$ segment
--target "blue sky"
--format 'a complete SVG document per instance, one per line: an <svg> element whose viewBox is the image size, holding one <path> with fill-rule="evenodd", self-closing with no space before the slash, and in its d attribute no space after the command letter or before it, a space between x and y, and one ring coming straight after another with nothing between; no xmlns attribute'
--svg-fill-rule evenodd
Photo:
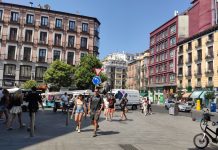
<svg viewBox="0 0 218 150"><path fill-rule="evenodd" d="M33 2L35 6L39 4L43 5L48 3L51 6L52 10L67 11L65 12L73 13L80 12L80 14L88 16L95 17L101 22L100 31L100 59L104 58L107 54L118 51L122 52L123 51L131 53L141 52L149 48L149 33L174 16L174 10L178 10L179 14L191 6L190 4L191 0L2 0L5 2L9 2L27 5L29 5L29 1Z"/></svg>

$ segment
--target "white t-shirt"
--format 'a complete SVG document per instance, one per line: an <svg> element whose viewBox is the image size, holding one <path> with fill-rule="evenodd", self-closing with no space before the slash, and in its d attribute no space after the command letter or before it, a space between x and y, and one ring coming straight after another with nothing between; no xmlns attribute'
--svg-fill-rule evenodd
<svg viewBox="0 0 218 150"><path fill-rule="evenodd" d="M62 101L66 104L68 104L68 96L66 95L62 95L61 98Z"/></svg>
<svg viewBox="0 0 218 150"><path fill-rule="evenodd" d="M105 107L105 108L109 108L109 101L108 103L107 98L103 98L104 103Z"/></svg>

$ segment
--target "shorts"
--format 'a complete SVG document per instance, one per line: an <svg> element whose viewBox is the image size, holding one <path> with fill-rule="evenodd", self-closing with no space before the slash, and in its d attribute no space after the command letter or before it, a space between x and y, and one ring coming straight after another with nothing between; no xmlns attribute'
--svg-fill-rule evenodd
<svg viewBox="0 0 218 150"><path fill-rule="evenodd" d="M92 113L90 114L90 118L92 121L96 120L94 121L98 121L100 116L96 111L95 113Z"/></svg>
<svg viewBox="0 0 218 150"><path fill-rule="evenodd" d="M113 113L114 112L114 108L109 108L108 111L109 113Z"/></svg>
<svg viewBox="0 0 218 150"><path fill-rule="evenodd" d="M83 107L80 107L76 109L75 113L83 113L84 111Z"/></svg>

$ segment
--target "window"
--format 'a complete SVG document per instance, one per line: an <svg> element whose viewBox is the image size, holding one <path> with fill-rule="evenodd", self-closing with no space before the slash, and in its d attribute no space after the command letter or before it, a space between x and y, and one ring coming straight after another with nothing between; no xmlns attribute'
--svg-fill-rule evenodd
<svg viewBox="0 0 218 150"><path fill-rule="evenodd" d="M170 76L170 82L175 82L175 76L176 75L172 74Z"/></svg>
<svg viewBox="0 0 218 150"><path fill-rule="evenodd" d="M214 38L213 34L209 34L211 35L208 35L208 41L213 41L214 39Z"/></svg>
<svg viewBox="0 0 218 150"><path fill-rule="evenodd" d="M17 12L11 12L11 21L14 22L18 22L19 17L19 13Z"/></svg>
<svg viewBox="0 0 218 150"><path fill-rule="evenodd" d="M171 58L174 57L174 50L170 50L170 56Z"/></svg>
<svg viewBox="0 0 218 150"><path fill-rule="evenodd" d="M80 59L84 57L84 56L88 54L84 53L81 52L80 55Z"/></svg>
<svg viewBox="0 0 218 150"><path fill-rule="evenodd" d="M201 75L201 64L197 64L197 75Z"/></svg>
<svg viewBox="0 0 218 150"><path fill-rule="evenodd" d="M16 74L16 65L10 64L5 64L4 67L4 75L9 76L15 76Z"/></svg>
<svg viewBox="0 0 218 150"><path fill-rule="evenodd" d="M170 34L172 34L176 32L176 25L174 25L170 27Z"/></svg>
<svg viewBox="0 0 218 150"><path fill-rule="evenodd" d="M55 27L58 28L62 28L62 19L56 19L56 22Z"/></svg>
<svg viewBox="0 0 218 150"><path fill-rule="evenodd" d="M74 31L76 30L75 23L75 21L69 21L69 30Z"/></svg>
<svg viewBox="0 0 218 150"><path fill-rule="evenodd" d="M16 58L15 51L16 53L16 46L8 46L8 55L7 59L11 60L15 60Z"/></svg>
<svg viewBox="0 0 218 150"><path fill-rule="evenodd" d="M192 48L192 43L190 41L188 44L188 50L191 50Z"/></svg>
<svg viewBox="0 0 218 150"><path fill-rule="evenodd" d="M213 61L209 61L211 62L208 62L208 72L213 72Z"/></svg>
<svg viewBox="0 0 218 150"><path fill-rule="evenodd" d="M179 46L179 52L177 53L183 53L183 45Z"/></svg>
<svg viewBox="0 0 218 150"><path fill-rule="evenodd" d="M41 26L48 26L48 17L42 16L41 17Z"/></svg>
<svg viewBox="0 0 218 150"><path fill-rule="evenodd" d="M40 32L40 39L39 43L44 44L48 43L47 42L47 32Z"/></svg>
<svg viewBox="0 0 218 150"><path fill-rule="evenodd" d="M188 66L188 76L191 76L191 66Z"/></svg>
<svg viewBox="0 0 218 150"><path fill-rule="evenodd" d="M81 48L83 48L87 49L87 38L83 37L81 37Z"/></svg>
<svg viewBox="0 0 218 150"><path fill-rule="evenodd" d="M73 36L69 36L68 39L68 47L74 47L74 41L75 37Z"/></svg>
<svg viewBox="0 0 218 150"><path fill-rule="evenodd" d="M188 86L191 86L191 79L189 79L188 82Z"/></svg>
<svg viewBox="0 0 218 150"><path fill-rule="evenodd" d="M211 47L208 47L208 57L213 57L213 46L209 46Z"/></svg>
<svg viewBox="0 0 218 150"><path fill-rule="evenodd" d="M202 41L200 37L197 41L197 46L202 46Z"/></svg>
<svg viewBox="0 0 218 150"><path fill-rule="evenodd" d="M28 14L27 13L26 20L26 24L34 24L34 15Z"/></svg>
<svg viewBox="0 0 218 150"><path fill-rule="evenodd" d="M45 62L46 54L46 49L39 49L39 56L38 61L41 62Z"/></svg>
<svg viewBox="0 0 218 150"><path fill-rule="evenodd" d="M10 31L9 40L14 41L16 41L17 37L17 30L19 29L15 28L10 28Z"/></svg>
<svg viewBox="0 0 218 150"><path fill-rule="evenodd" d="M3 20L3 10L0 10L0 20Z"/></svg>
<svg viewBox="0 0 218 150"><path fill-rule="evenodd" d="M179 65L183 65L183 56L179 56L178 63Z"/></svg>
<svg viewBox="0 0 218 150"><path fill-rule="evenodd" d="M59 46L61 46L61 34L55 34L54 45Z"/></svg>
<svg viewBox="0 0 218 150"><path fill-rule="evenodd" d="M44 67L38 66L37 68L36 66L36 71L35 76L36 80L43 80L43 76L45 72L47 69L48 68Z"/></svg>
<svg viewBox="0 0 218 150"><path fill-rule="evenodd" d="M32 42L32 38L33 32L32 30L26 30L25 35L25 42Z"/></svg>
<svg viewBox="0 0 218 150"><path fill-rule="evenodd" d="M58 50L54 50L53 55L53 61L58 60L60 60L60 51Z"/></svg>
<svg viewBox="0 0 218 150"><path fill-rule="evenodd" d="M94 39L94 46L99 47L99 38L95 36Z"/></svg>
<svg viewBox="0 0 218 150"><path fill-rule="evenodd" d="M88 24L86 23L82 23L82 32L88 32Z"/></svg>
<svg viewBox="0 0 218 150"><path fill-rule="evenodd" d="M183 68L179 68L178 74L181 75L183 74Z"/></svg>
<svg viewBox="0 0 218 150"><path fill-rule="evenodd" d="M201 49L197 51L197 60L202 60L202 50Z"/></svg>
<svg viewBox="0 0 218 150"><path fill-rule="evenodd" d="M176 44L176 37L172 37L170 40L170 46L172 46Z"/></svg>
<svg viewBox="0 0 218 150"><path fill-rule="evenodd" d="M74 63L74 52L68 52L67 55L67 64L69 64L73 65Z"/></svg>
<svg viewBox="0 0 218 150"><path fill-rule="evenodd" d="M192 61L192 53L188 53L188 63L191 63Z"/></svg>
<svg viewBox="0 0 218 150"><path fill-rule="evenodd" d="M208 82L212 82L213 80L212 76L211 78L210 76L208 79Z"/></svg>
<svg viewBox="0 0 218 150"><path fill-rule="evenodd" d="M31 75L32 67L31 66L21 65L20 68L20 78L23 79L27 79L25 80L31 79Z"/></svg>
<svg viewBox="0 0 218 150"><path fill-rule="evenodd" d="M31 54L31 48L27 47L24 47L23 60L26 61L30 61L31 59L30 60Z"/></svg>
<svg viewBox="0 0 218 150"><path fill-rule="evenodd" d="M172 60L170 63L170 69L171 71L174 67L174 64Z"/></svg>

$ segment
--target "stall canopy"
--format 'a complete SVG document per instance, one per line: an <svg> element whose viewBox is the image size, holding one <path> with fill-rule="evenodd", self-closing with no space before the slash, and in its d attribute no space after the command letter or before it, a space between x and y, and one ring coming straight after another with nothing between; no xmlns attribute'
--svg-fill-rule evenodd
<svg viewBox="0 0 218 150"><path fill-rule="evenodd" d="M182 98L189 98L189 96L193 93L186 93L182 95Z"/></svg>
<svg viewBox="0 0 218 150"><path fill-rule="evenodd" d="M190 98L197 99L195 98L200 98L200 95L204 92L202 91L195 91L191 94Z"/></svg>

